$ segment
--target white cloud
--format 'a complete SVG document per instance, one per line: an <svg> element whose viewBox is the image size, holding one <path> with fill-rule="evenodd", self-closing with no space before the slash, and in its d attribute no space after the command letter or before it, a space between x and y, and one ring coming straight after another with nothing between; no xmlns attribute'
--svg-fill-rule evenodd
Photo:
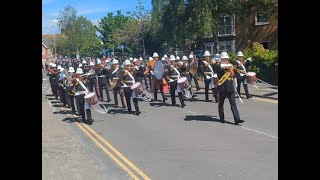
<svg viewBox="0 0 320 180"><path fill-rule="evenodd" d="M55 34L60 33L60 30L58 26L57 25L58 21L56 19L52 19L50 20L43 20L42 23L42 34Z"/></svg>
<svg viewBox="0 0 320 180"><path fill-rule="evenodd" d="M77 13L79 15L85 15L97 13L103 12L107 12L108 10L108 8L91 8L93 9L88 9L78 10Z"/></svg>

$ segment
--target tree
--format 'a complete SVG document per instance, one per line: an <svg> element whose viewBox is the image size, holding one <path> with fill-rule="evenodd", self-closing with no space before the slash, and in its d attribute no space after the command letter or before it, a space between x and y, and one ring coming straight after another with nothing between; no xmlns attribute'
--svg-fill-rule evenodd
<svg viewBox="0 0 320 180"><path fill-rule="evenodd" d="M88 54L92 53L92 50L96 50L101 48L99 39L96 35L96 30L93 25L91 21L82 16L78 17L77 12L73 7L68 6L59 12L58 25L61 29L62 33L61 37L57 38L57 48L58 52L66 54L69 56L76 55L78 52L82 54Z"/></svg>
<svg viewBox="0 0 320 180"><path fill-rule="evenodd" d="M99 23L97 27L96 25L95 27L100 34L102 35L101 39L103 43L104 43L106 47L111 49L121 44L118 34L114 33L122 29L125 25L125 23L131 18L128 16L126 16L122 14L120 10L118 10L117 13L117 15L113 15L113 13L107 13L107 16L103 17Z"/></svg>

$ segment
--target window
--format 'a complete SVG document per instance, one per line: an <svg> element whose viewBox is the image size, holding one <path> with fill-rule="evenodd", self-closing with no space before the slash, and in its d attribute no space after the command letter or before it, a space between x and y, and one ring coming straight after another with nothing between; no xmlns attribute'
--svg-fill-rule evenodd
<svg viewBox="0 0 320 180"><path fill-rule="evenodd" d="M220 54L222 52L234 52L235 50L235 40L231 41L224 41L218 42L219 50Z"/></svg>
<svg viewBox="0 0 320 180"><path fill-rule="evenodd" d="M206 32L205 35L205 37L213 37L213 36L212 32Z"/></svg>
<svg viewBox="0 0 320 180"><path fill-rule="evenodd" d="M220 23L220 28L218 32L219 37L220 36L231 35L235 35L235 22L234 17L230 16L224 16L220 19L221 25Z"/></svg>
<svg viewBox="0 0 320 180"><path fill-rule="evenodd" d="M255 25L265 25L270 23L268 21L269 17L268 19L268 14L266 13L256 13L255 20Z"/></svg>
<svg viewBox="0 0 320 180"><path fill-rule="evenodd" d="M263 46L265 49L269 49L269 41L263 41L265 42L260 42Z"/></svg>

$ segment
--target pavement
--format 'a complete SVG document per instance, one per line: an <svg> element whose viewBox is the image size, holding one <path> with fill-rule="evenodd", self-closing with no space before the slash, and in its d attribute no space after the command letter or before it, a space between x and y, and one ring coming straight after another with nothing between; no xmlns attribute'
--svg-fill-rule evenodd
<svg viewBox="0 0 320 180"><path fill-rule="evenodd" d="M113 108L113 95L111 103L104 102L110 113L102 114L92 111L94 121L91 126L82 123L78 123L79 117L70 114L70 109L63 108L60 103L52 97L47 79L43 82L43 94L47 99L47 103L43 103L43 120L47 127L43 129L43 145L48 147L43 149L43 179L186 179L197 179L260 180L278 180L278 100L256 97L249 99L243 99L243 104L236 100L241 119L246 121L238 126L235 125L228 101L225 101L225 118L227 122L223 125L219 121L217 103L204 101L204 94L200 91L195 99L186 101L186 108L168 106L171 102L169 97L166 104L159 102L139 102L139 107L142 112L139 116L128 114L126 110L121 108ZM67 163L76 168L71 168L75 171L71 173L63 168ZM70 149L75 149L76 156L70 154ZM46 116L50 117L52 120L45 120ZM69 149L61 152L62 148ZM51 155L47 151L51 148ZM45 135L51 131L51 135ZM180 104L177 97L177 104Z"/></svg>

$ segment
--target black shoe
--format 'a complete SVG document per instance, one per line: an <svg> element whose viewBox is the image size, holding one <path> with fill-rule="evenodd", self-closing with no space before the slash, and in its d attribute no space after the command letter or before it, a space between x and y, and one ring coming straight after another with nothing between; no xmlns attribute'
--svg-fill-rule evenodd
<svg viewBox="0 0 320 180"><path fill-rule="evenodd" d="M181 108L185 108L184 107L183 103L182 105L180 105Z"/></svg>
<svg viewBox="0 0 320 180"><path fill-rule="evenodd" d="M109 99L106 101L109 102L113 100Z"/></svg>
<svg viewBox="0 0 320 180"><path fill-rule="evenodd" d="M202 90L201 89L201 88L197 88L196 91Z"/></svg>
<svg viewBox="0 0 320 180"><path fill-rule="evenodd" d="M164 98L163 101L164 102L169 98Z"/></svg>
<svg viewBox="0 0 320 180"><path fill-rule="evenodd" d="M250 95L246 97L247 99L252 98L252 95Z"/></svg>
<svg viewBox="0 0 320 180"><path fill-rule="evenodd" d="M225 121L224 120L220 120L220 123L225 123Z"/></svg>
<svg viewBox="0 0 320 180"><path fill-rule="evenodd" d="M239 125L239 122L235 122L235 125Z"/></svg>
<svg viewBox="0 0 320 180"><path fill-rule="evenodd" d="M93 120L89 120L88 124L91 125L92 125L92 124L94 120L92 119Z"/></svg>
<svg viewBox="0 0 320 180"><path fill-rule="evenodd" d="M244 123L246 121L243 120L239 120L239 123Z"/></svg>
<svg viewBox="0 0 320 180"><path fill-rule="evenodd" d="M176 104L171 104L171 106L176 106Z"/></svg>
<svg viewBox="0 0 320 180"><path fill-rule="evenodd" d="M209 100L205 100L207 102L211 102Z"/></svg>
<svg viewBox="0 0 320 180"><path fill-rule="evenodd" d="M218 103L218 100L216 98L215 103Z"/></svg>
<svg viewBox="0 0 320 180"><path fill-rule="evenodd" d="M136 115L138 115L142 113L140 111L136 111L135 114Z"/></svg>
<svg viewBox="0 0 320 180"><path fill-rule="evenodd" d="M183 105L184 106L186 106L185 102Z"/></svg>
<svg viewBox="0 0 320 180"><path fill-rule="evenodd" d="M198 96L195 94L191 97L194 98Z"/></svg>
<svg viewBox="0 0 320 180"><path fill-rule="evenodd" d="M128 114L132 114L132 111L128 111Z"/></svg>

